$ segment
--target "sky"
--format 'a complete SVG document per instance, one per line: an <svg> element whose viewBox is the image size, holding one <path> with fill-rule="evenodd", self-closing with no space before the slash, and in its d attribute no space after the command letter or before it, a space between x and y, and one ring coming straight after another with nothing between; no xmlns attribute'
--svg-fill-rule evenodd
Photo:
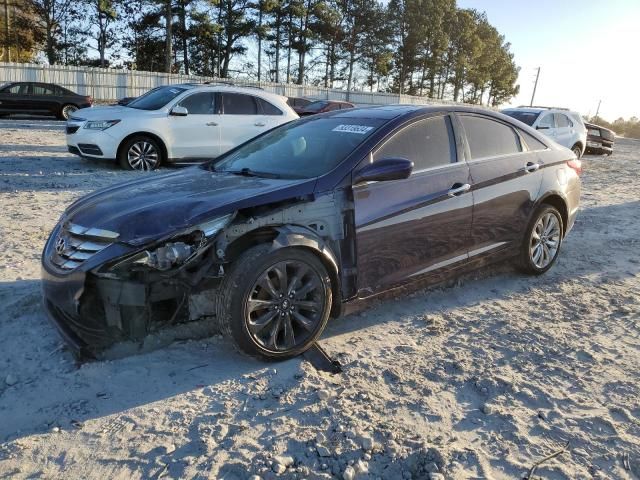
<svg viewBox="0 0 640 480"><path fill-rule="evenodd" d="M640 117L640 0L458 0L458 7L485 11L489 20L512 46L516 64L521 68L519 79L520 94L512 100L511 105L530 105L537 69L541 68L534 104L572 108L584 115L594 116L601 100L599 116L611 122L620 117L627 119L632 116Z"/></svg>

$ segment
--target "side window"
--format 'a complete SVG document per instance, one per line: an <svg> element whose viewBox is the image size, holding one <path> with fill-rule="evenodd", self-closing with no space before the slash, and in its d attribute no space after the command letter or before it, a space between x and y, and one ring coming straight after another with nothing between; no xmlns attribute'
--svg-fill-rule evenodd
<svg viewBox="0 0 640 480"><path fill-rule="evenodd" d="M7 89L6 92L8 93L15 94L19 94L23 95L28 93L28 85L26 84L15 84Z"/></svg>
<svg viewBox="0 0 640 480"><path fill-rule="evenodd" d="M396 133L374 154L374 161L383 158L397 157L409 159L414 162L414 171L419 171L428 168L445 165L456 161L454 138L449 118L445 116L440 116L420 120L402 129Z"/></svg>
<svg viewBox="0 0 640 480"><path fill-rule="evenodd" d="M555 128L554 114L548 113L543 116L540 121L538 125L539 127L548 128Z"/></svg>
<svg viewBox="0 0 640 480"><path fill-rule="evenodd" d="M191 95L182 100L179 105L187 109L189 114L202 115L210 115L215 113L214 104L215 94L212 92L199 92Z"/></svg>
<svg viewBox="0 0 640 480"><path fill-rule="evenodd" d="M245 115L257 115L257 105L254 97L250 95L230 93L225 93L222 95L223 103L223 110L224 114Z"/></svg>
<svg viewBox="0 0 640 480"><path fill-rule="evenodd" d="M557 127L560 128L572 127L573 125L569 118L565 115L556 113L555 115L555 119Z"/></svg>
<svg viewBox="0 0 640 480"><path fill-rule="evenodd" d="M259 106L259 111L266 115L282 115L283 113L279 109L269 102L259 97L254 97Z"/></svg>
<svg viewBox="0 0 640 480"><path fill-rule="evenodd" d="M53 89L49 86L37 84L32 85L32 94L37 95L53 95Z"/></svg>
<svg viewBox="0 0 640 480"><path fill-rule="evenodd" d="M490 119L474 116L462 115L461 118L469 145L472 160L476 159L517 153L521 151L520 142L514 130L510 127L506 125Z"/></svg>
<svg viewBox="0 0 640 480"><path fill-rule="evenodd" d="M520 135L522 136L527 146L530 151L536 151L548 149L546 145L532 135L522 130L519 130Z"/></svg>
<svg viewBox="0 0 640 480"><path fill-rule="evenodd" d="M333 104L329 104L328 109L327 107L326 111L333 111L338 110L341 108L341 104L337 103L331 103Z"/></svg>

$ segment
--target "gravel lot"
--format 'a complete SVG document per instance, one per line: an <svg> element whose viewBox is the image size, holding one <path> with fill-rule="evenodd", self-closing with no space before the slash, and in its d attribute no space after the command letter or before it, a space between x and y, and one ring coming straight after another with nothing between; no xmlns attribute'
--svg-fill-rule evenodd
<svg viewBox="0 0 640 480"><path fill-rule="evenodd" d="M619 140L614 156L584 158L582 210L553 271L539 278L524 277L505 264L446 288L407 294L375 304L366 312L332 321L321 342L327 351L344 363L344 374L331 376L298 359L269 365L238 355L218 337L197 341L177 341L168 347L120 359L77 365L47 321L39 303L39 258L45 239L67 204L86 192L142 174L122 171L109 164L89 162L67 154L61 122L5 119L0 127L0 478L131 479L146 478L247 479L254 475L269 478L508 479L523 478L535 463L567 446L564 452L540 465L534 476L552 479L599 478L640 479L640 198L640 141Z"/></svg>

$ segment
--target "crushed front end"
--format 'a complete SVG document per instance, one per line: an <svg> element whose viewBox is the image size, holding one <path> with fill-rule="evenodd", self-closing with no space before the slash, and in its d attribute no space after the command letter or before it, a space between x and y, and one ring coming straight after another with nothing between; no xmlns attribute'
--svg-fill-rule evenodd
<svg viewBox="0 0 640 480"><path fill-rule="evenodd" d="M42 259L42 286L44 305L49 317L79 358L93 358L116 343L125 342L140 343L150 334L170 326L206 319L215 332L216 292L222 278L232 262L248 248L258 243L270 243L274 249L296 246L314 249L326 264L341 292L336 301L334 315L341 307L340 300L355 295L353 232L353 212L351 203L344 192L333 192L319 197L302 197L240 210L194 226L157 240L121 241L117 232L77 225L63 218L54 230L45 246Z"/></svg>

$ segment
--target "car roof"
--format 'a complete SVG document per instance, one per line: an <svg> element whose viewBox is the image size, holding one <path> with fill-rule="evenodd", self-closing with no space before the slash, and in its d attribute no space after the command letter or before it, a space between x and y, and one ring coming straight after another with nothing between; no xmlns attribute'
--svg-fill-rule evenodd
<svg viewBox="0 0 640 480"><path fill-rule="evenodd" d="M210 83L189 83L166 85L168 87L179 87L187 89L205 89L215 91L223 91L228 90L232 93L241 93L269 98L273 99L276 98L286 102L287 97L271 92L269 92L259 87L243 86L239 86L228 83L217 83L214 82Z"/></svg>
<svg viewBox="0 0 640 480"><path fill-rule="evenodd" d="M442 112L477 113L492 116L496 118L504 119L505 117L497 112L484 108L460 105L440 104L442 105L421 105L399 104L392 105L361 107L356 107L352 109L334 111L323 115L342 118L377 118L386 120L390 120L399 117Z"/></svg>

